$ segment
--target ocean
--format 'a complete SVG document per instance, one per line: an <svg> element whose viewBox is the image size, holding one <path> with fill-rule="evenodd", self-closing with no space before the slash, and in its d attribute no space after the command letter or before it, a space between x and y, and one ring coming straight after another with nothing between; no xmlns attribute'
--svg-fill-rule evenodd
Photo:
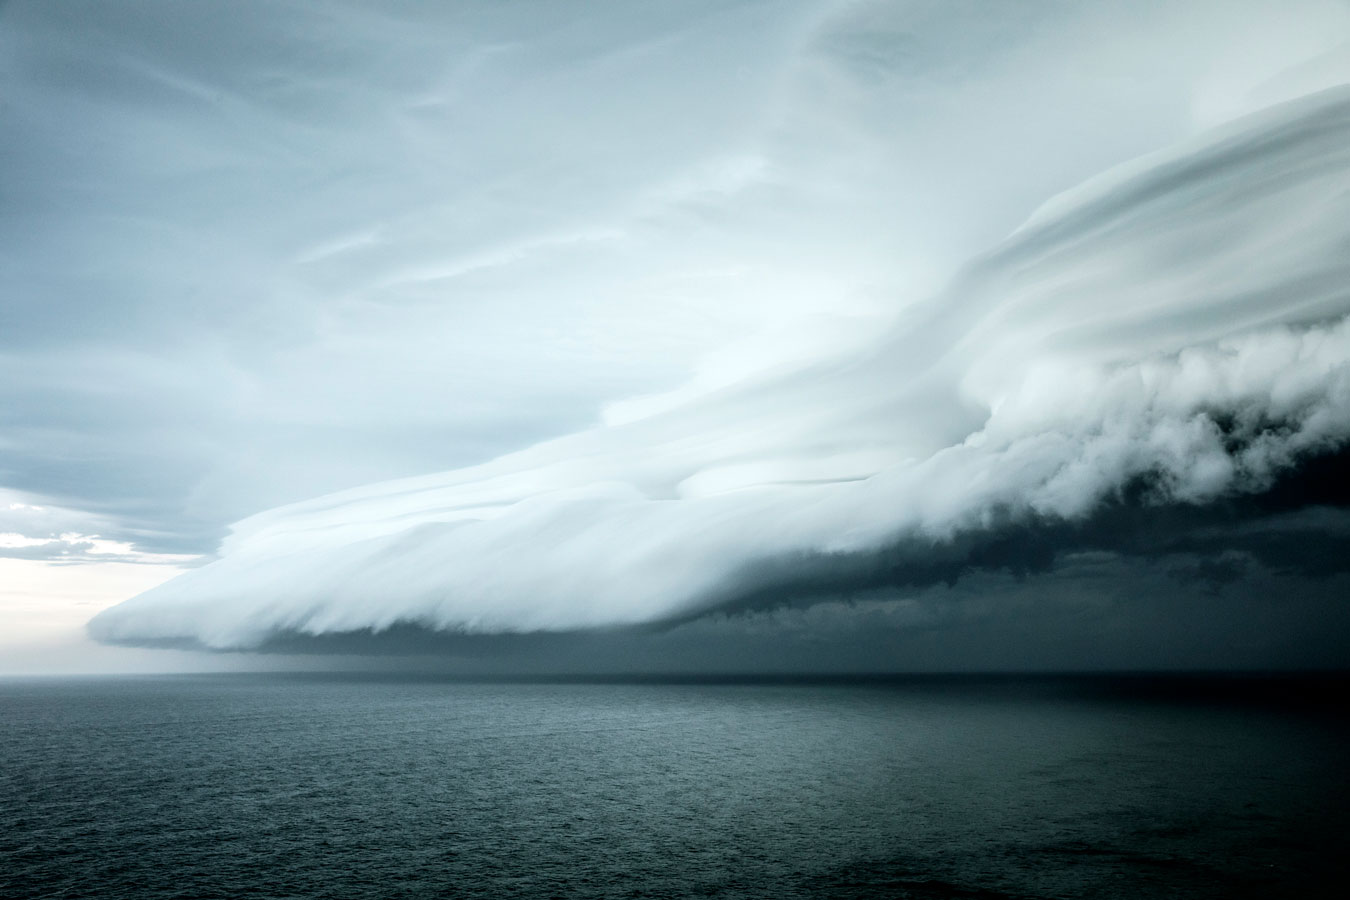
<svg viewBox="0 0 1350 900"><path fill-rule="evenodd" d="M1297 898L1350 896L1350 726L1342 706L1345 678L1100 677L670 680L489 683L418 677L217 675L88 679L19 679L0 682L0 898L675 898Z"/></svg>

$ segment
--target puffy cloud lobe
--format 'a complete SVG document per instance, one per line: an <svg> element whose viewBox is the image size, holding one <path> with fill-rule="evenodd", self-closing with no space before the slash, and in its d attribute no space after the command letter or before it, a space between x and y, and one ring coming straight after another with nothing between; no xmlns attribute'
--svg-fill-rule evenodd
<svg viewBox="0 0 1350 900"><path fill-rule="evenodd" d="M214 562L97 616L92 634L111 641L193 641L219 648L255 646L280 633L324 634L412 623L449 632L504 633L591 628L678 619L792 580L794 558L848 558L895 547L919 561L934 545L1010 524L1080 520L1142 478L1153 502L1205 503L1235 492L1261 491L1304 457L1336 448L1350 435L1350 91L1336 88L1270 109L1193 142L1111 172L1054 201L927 303L908 308L894 329L862 352L795 372L749 381L465 469L369 486L264 513L238 523Z"/></svg>

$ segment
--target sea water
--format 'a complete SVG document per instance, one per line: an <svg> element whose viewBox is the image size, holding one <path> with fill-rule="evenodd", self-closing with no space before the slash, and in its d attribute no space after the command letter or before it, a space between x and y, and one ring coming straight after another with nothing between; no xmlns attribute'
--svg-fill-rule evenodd
<svg viewBox="0 0 1350 900"><path fill-rule="evenodd" d="M430 678L232 676L0 682L0 895L7 898L420 897L842 897L957 898L1348 897L1350 732L1336 701L1341 688L1302 680L1197 689L1196 679L905 679L851 683L464 683Z"/></svg>

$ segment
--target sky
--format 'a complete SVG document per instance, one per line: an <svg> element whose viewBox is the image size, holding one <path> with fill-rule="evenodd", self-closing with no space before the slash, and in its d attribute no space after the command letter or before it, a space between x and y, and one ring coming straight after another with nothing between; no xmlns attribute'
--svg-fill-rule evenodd
<svg viewBox="0 0 1350 900"><path fill-rule="evenodd" d="M0 674L388 665L477 671L1101 669L1345 666L1350 646L1345 450L1350 420L1350 11L1346 2L655 2L651 3L11 2L0 5Z"/></svg>

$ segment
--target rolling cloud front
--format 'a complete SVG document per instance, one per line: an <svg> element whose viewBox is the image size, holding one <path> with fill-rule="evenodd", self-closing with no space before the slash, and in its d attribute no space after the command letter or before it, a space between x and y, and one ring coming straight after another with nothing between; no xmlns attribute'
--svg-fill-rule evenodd
<svg viewBox="0 0 1350 900"><path fill-rule="evenodd" d="M998 7L958 3L653 4L622 11L486 4L433 15L414 7L298 3L269 7L266 27L212 6L139 5L124 16L14 3L0 12L6 82L5 181L6 334L0 352L8 424L0 458L13 552L33 556L204 554L201 566L96 615L87 628L101 642L221 649L429 651L474 668L1018 668L1344 664L1350 633L1350 496L1344 476L1350 419L1350 10L1340 3L1042 4Z"/></svg>

